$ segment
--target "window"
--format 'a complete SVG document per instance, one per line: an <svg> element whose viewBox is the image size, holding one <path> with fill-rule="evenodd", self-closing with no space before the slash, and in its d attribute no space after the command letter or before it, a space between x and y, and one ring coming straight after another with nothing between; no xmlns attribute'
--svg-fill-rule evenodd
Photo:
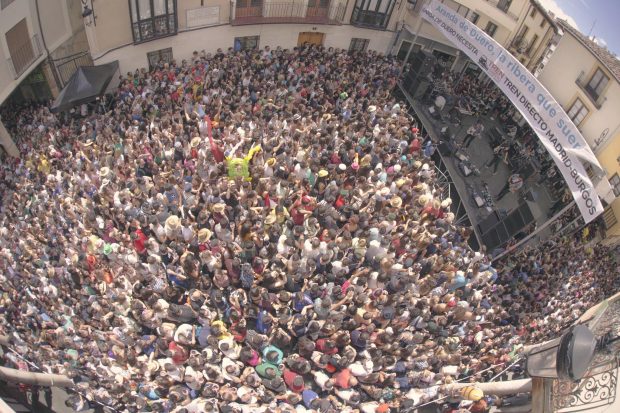
<svg viewBox="0 0 620 413"><path fill-rule="evenodd" d="M162 63L170 63L173 59L172 48L166 48L147 53L147 59L149 63L149 67L151 70L157 66Z"/></svg>
<svg viewBox="0 0 620 413"><path fill-rule="evenodd" d="M176 34L177 30L177 0L129 0L133 36L136 43L147 41L171 35Z"/></svg>
<svg viewBox="0 0 620 413"><path fill-rule="evenodd" d="M597 68L594 74L588 83L585 88L586 91L595 101L598 100L609 81L609 77L606 76L601 69Z"/></svg>
<svg viewBox="0 0 620 413"><path fill-rule="evenodd" d="M351 23L354 25L378 29L385 29L391 16L396 0L356 0L351 18Z"/></svg>
<svg viewBox="0 0 620 413"><path fill-rule="evenodd" d="M249 50L258 49L259 45L259 36L248 36L244 37L236 37L234 41L234 51L245 50Z"/></svg>
<svg viewBox="0 0 620 413"><path fill-rule="evenodd" d="M536 8L532 6L532 9L530 14L530 18L532 18L532 19L536 17L537 13L537 12Z"/></svg>
<svg viewBox="0 0 620 413"><path fill-rule="evenodd" d="M350 44L349 51L357 51L362 52L366 51L367 47L369 43L369 39L352 38Z"/></svg>
<svg viewBox="0 0 620 413"><path fill-rule="evenodd" d="M514 42L516 47L520 47L524 40L526 35L529 30L528 26L523 26L516 37Z"/></svg>
<svg viewBox="0 0 620 413"><path fill-rule="evenodd" d="M3 9L5 8L13 2L15 0L1 0L0 5L1 9Z"/></svg>
<svg viewBox="0 0 620 413"><path fill-rule="evenodd" d="M546 20L544 18L544 16L540 24L540 28L544 28L546 23Z"/></svg>
<svg viewBox="0 0 620 413"><path fill-rule="evenodd" d="M499 0L497 4L497 8L498 8L504 12L507 12L510 7L512 0Z"/></svg>
<svg viewBox="0 0 620 413"><path fill-rule="evenodd" d="M529 55L531 54L532 50L534 50L536 43L539 37L539 36L535 34L533 37L529 46L526 53Z"/></svg>
<svg viewBox="0 0 620 413"><path fill-rule="evenodd" d="M618 173L617 173L612 176L612 177L609 181L609 182L613 189L613 191L616 197L620 197L620 177Z"/></svg>
<svg viewBox="0 0 620 413"><path fill-rule="evenodd" d="M5 37L10 56L9 60L12 64L15 78L19 77L41 54L39 50L36 35L32 36L29 33L26 19L23 19L5 33Z"/></svg>
<svg viewBox="0 0 620 413"><path fill-rule="evenodd" d="M567 113L569 117L577 127L580 125L589 112L589 111L582 101L578 97L570 108Z"/></svg>
<svg viewBox="0 0 620 413"><path fill-rule="evenodd" d="M480 15L478 13L474 12L473 11L470 15L469 20L474 24L476 24L478 22Z"/></svg>
<svg viewBox="0 0 620 413"><path fill-rule="evenodd" d="M486 27L484 31L490 36L493 37L497 30L498 26L492 22L488 22Z"/></svg>
<svg viewBox="0 0 620 413"><path fill-rule="evenodd" d="M469 12L469 8L458 3L457 1L453 0L441 0L441 3L453 10L458 14L464 17L466 17L468 12Z"/></svg>

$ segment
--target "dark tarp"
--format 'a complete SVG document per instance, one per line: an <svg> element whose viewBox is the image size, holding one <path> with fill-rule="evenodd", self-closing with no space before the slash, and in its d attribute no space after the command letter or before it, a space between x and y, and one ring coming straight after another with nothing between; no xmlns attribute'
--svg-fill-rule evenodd
<svg viewBox="0 0 620 413"><path fill-rule="evenodd" d="M104 94L115 74L119 69L119 65L118 60L104 65L94 66L85 66L79 67L69 80L67 84L58 95L51 108L54 113L67 110L79 105L93 101L98 97Z"/></svg>

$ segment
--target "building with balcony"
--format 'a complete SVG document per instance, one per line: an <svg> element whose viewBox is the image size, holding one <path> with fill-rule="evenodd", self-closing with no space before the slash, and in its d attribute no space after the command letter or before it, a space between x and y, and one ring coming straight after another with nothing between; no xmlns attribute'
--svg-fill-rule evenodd
<svg viewBox="0 0 620 413"><path fill-rule="evenodd" d="M118 60L122 74L163 61L190 58L194 51L214 52L218 49L238 48L273 47L292 48L305 43L311 43L342 49L374 50L387 53L401 25L399 21L406 4L395 0L279 0L131 0L119 2L96 2L96 25L87 26L86 31L95 64L100 64Z"/></svg>
<svg viewBox="0 0 620 413"><path fill-rule="evenodd" d="M611 185L613 201L608 203L604 216L609 242L620 242L620 197L620 133L620 122L617 115L620 111L620 60L606 49L600 46L565 22L558 20L558 24L564 33L545 67L539 76L541 82L562 106L589 144L604 169Z"/></svg>
<svg viewBox="0 0 620 413"><path fill-rule="evenodd" d="M559 30L553 19L537 0L438 0L475 24L512 53L530 70L544 64L543 59L548 53ZM422 48L433 53L439 62L457 72L464 70L475 72L480 71L475 63L470 61L456 49L429 23L422 21L420 13L424 0L408 0L408 5L401 18L404 30L394 46L394 52L401 58L407 55L410 48L414 52ZM414 46L411 42L416 37Z"/></svg>
<svg viewBox="0 0 620 413"><path fill-rule="evenodd" d="M91 62L88 52L88 44L84 28L81 0L1 0L0 5L0 105L7 105L12 102L46 99L55 96L72 74L78 64L87 64ZM6 133L0 133L0 143L9 153L14 154L16 149L13 143Z"/></svg>
<svg viewBox="0 0 620 413"><path fill-rule="evenodd" d="M532 72L539 67L544 65L543 60L549 48L559 40L559 36L561 31L554 18L537 0L531 0L524 13L521 14L518 25L512 33L508 49L525 66Z"/></svg>

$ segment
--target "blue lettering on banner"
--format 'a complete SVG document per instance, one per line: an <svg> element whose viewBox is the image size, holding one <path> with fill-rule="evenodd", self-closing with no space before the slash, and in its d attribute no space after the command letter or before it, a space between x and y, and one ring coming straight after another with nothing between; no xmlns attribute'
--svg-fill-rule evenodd
<svg viewBox="0 0 620 413"><path fill-rule="evenodd" d="M580 159L585 159L599 170L602 170L591 150L585 145L582 137L561 107L528 70L524 67L510 54L479 28L469 22L449 7L439 4L438 0L431 0L430 5L423 8L422 16L437 28L453 43L462 50L484 70L514 104L532 127L567 181L577 204L586 222L589 222L601 213L603 209L592 183L585 172Z"/></svg>

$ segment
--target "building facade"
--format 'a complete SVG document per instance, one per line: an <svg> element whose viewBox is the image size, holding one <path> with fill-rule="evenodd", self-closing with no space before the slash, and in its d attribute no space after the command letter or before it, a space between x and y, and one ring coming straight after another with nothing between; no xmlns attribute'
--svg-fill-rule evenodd
<svg viewBox="0 0 620 413"><path fill-rule="evenodd" d="M438 0L481 28L495 40L514 55L531 71L545 63L544 58L553 46L560 31L553 18L536 0ZM403 24L403 32L396 41L392 50L401 58L407 56L410 46L415 51L421 48L433 53L440 63L458 72L465 70L473 72L479 72L477 65L467 59L455 48L429 23L422 20L420 13L425 1L419 0L410 0L401 17Z"/></svg>
<svg viewBox="0 0 620 413"><path fill-rule="evenodd" d="M539 80L551 93L573 121L592 149L605 171L611 187L611 192L607 191L606 198L608 204L604 215L607 231L607 241L616 243L620 241L620 197L620 124L617 114L620 112L620 60L606 49L600 46L564 22L558 21L564 33L551 57L539 76Z"/></svg>
<svg viewBox="0 0 620 413"><path fill-rule="evenodd" d="M402 27L398 23L406 2L390 0L289 0L276 2L265 0L115 0L94 3L94 24L86 27L91 53L96 64L118 60L122 74L140 68L147 68L155 62L189 58L194 51L214 52L218 49L226 50L230 48L273 47L291 48L307 42L342 49L375 50L386 53L397 32Z"/></svg>
<svg viewBox="0 0 620 413"><path fill-rule="evenodd" d="M14 102L46 99L55 96L73 73L78 64L88 64L92 62L88 53L88 45L82 15L83 11L80 0L1 0L0 5L0 100L0 106ZM0 132L0 143L9 154L16 155L18 150L2 126Z"/></svg>
<svg viewBox="0 0 620 413"><path fill-rule="evenodd" d="M530 0L520 17L517 27L512 31L510 41L508 45L508 50L525 66L532 72L541 64L549 48L559 40L556 36L560 34L560 30L555 21L554 17L548 13L546 9L536 0Z"/></svg>

